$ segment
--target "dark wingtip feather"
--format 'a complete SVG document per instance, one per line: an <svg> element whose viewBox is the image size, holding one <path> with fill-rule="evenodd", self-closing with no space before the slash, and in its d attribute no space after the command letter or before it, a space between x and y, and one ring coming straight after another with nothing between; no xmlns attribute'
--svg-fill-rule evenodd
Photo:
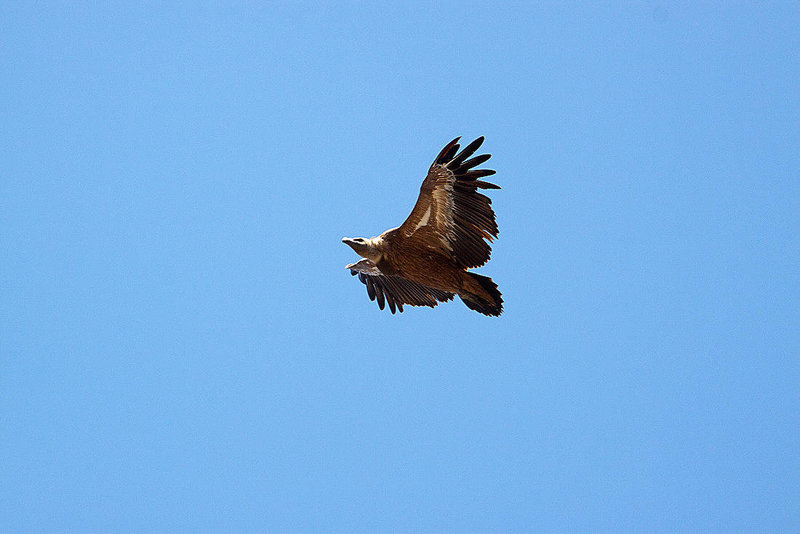
<svg viewBox="0 0 800 534"><path fill-rule="evenodd" d="M379 307L382 311L383 310L385 306L385 300L383 290L384 289L380 286L376 285L376 295L378 302Z"/></svg>
<svg viewBox="0 0 800 534"><path fill-rule="evenodd" d="M454 158L449 162L447 166L452 170L459 168L461 164L477 150L481 146L485 139L481 136L473 141L469 144Z"/></svg>
<svg viewBox="0 0 800 534"><path fill-rule="evenodd" d="M451 151L453 154L458 150L459 146L458 143L461 138L460 136L454 139L444 147L434 161L434 164L443 164L449 161L452 157Z"/></svg>
<svg viewBox="0 0 800 534"><path fill-rule="evenodd" d="M477 169L475 170L471 170L463 174L458 176L458 179L468 181L476 180L476 179L496 174L496 171L491 169Z"/></svg>
<svg viewBox="0 0 800 534"><path fill-rule="evenodd" d="M465 172L472 168L477 166L485 162L491 158L491 154L483 154L465 161L458 167L457 172Z"/></svg>

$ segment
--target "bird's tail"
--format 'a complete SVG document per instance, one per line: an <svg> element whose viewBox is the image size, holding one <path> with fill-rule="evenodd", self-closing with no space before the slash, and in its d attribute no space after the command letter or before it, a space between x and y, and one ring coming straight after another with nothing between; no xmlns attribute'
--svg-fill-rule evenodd
<svg viewBox="0 0 800 534"><path fill-rule="evenodd" d="M503 302L501 293L491 278L470 272L465 272L464 289L459 295L466 306L475 311L488 316L501 316L503 309Z"/></svg>

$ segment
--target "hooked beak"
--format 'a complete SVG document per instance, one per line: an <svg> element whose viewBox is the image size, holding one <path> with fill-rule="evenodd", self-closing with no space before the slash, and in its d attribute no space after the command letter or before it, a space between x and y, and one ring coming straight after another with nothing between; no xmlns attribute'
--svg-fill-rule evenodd
<svg viewBox="0 0 800 534"><path fill-rule="evenodd" d="M364 238L343 238L341 241L351 247L356 253L363 257L365 252L368 248L368 244Z"/></svg>

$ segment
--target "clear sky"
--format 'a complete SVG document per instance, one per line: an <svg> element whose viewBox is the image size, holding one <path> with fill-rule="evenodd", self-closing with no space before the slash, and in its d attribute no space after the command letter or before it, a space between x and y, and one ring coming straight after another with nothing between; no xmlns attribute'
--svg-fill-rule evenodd
<svg viewBox="0 0 800 534"><path fill-rule="evenodd" d="M408 532L533 531L790 531L800 526L800 8L796 2L469 3L153 3L3 2L0 6L0 485L0 531L403 531ZM495 278L505 297L505 315L488 319L455 302L393 315L369 301L364 287L343 268L357 257L340 237L376 235L406 219L432 158L458 134L469 140L482 134L501 190L491 192L501 231L490 262L479 271Z"/></svg>

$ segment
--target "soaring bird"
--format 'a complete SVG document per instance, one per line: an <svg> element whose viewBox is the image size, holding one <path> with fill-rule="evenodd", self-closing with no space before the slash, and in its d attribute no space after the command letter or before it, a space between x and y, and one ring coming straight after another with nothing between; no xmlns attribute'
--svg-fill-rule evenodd
<svg viewBox="0 0 800 534"><path fill-rule="evenodd" d="M491 256L490 242L499 234L490 198L477 189L501 189L496 185L478 179L495 174L494 170L474 168L490 159L490 153L471 157L485 140L481 136L459 151L459 137L446 145L433 162L422 184L418 199L410 215L401 226L386 231L376 238L342 238L363 259L346 267L366 285L370 300L376 300L381 310L387 302L392 313L403 310L404 305L433 307L458 295L467 307L487 316L500 316L503 310L501 293L491 278L467 271L485 264Z"/></svg>

